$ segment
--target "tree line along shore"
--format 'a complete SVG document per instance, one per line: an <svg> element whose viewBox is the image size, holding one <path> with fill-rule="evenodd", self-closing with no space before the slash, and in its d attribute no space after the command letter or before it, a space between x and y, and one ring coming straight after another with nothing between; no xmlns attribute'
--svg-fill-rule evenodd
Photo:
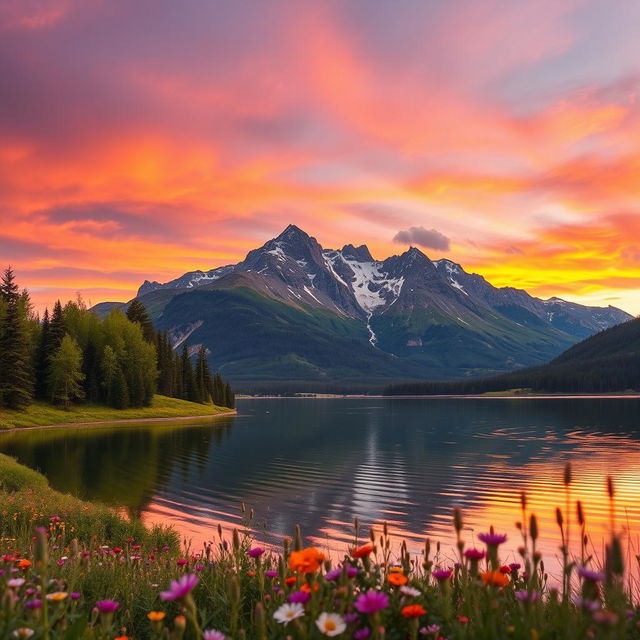
<svg viewBox="0 0 640 640"><path fill-rule="evenodd" d="M205 348L201 346L195 353L185 343L180 352L174 351L167 333L156 332L144 306L135 299L124 313L116 308L103 318L87 308L80 297L63 305L57 300L50 315L46 309L42 318L34 311L28 290L19 290L12 268L7 267L0 282L0 419L15 425L24 423L19 414L31 415L33 419L50 419L55 408L69 414L81 413L91 406L90 414L116 419L137 409L135 417L165 417L216 413L213 408L235 408L235 396L230 384L217 372L211 372ZM61 416L50 422L65 422Z"/></svg>

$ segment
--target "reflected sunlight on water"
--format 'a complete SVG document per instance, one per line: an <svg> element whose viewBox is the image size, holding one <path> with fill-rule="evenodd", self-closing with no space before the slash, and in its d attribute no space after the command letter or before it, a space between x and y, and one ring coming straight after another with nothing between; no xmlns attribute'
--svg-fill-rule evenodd
<svg viewBox="0 0 640 640"><path fill-rule="evenodd" d="M539 547L552 574L560 543L554 509L564 507L563 464L572 460L571 509L572 549L580 551L574 501L583 501L591 547L599 557L609 528L609 508L605 484L607 475L614 477L616 489L616 528L629 536L634 554L640 529L640 400L635 398L527 399L368 399L244 400L239 405L240 416L198 425L140 425L134 428L64 429L5 434L0 440L0 449L45 472L55 488L116 505L151 522L173 524L197 545L212 538L219 523L226 532L241 525L240 501L256 511L252 526L261 542L277 545L299 522L308 540L336 553L353 544L353 520L359 518L365 536L369 526L379 527L386 520L393 538L407 540L410 550L420 553L426 537L443 542L443 563L453 562L452 507L461 506L465 520L464 538L469 546L476 544L476 535L492 526L510 537L504 549L515 562L521 538L514 522L521 520L520 493L526 491L529 511L537 514L541 532Z"/></svg>

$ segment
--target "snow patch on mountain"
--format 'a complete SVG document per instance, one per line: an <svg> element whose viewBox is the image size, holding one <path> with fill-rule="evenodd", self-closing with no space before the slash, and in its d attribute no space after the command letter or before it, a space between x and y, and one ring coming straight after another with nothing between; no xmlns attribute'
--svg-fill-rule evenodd
<svg viewBox="0 0 640 640"><path fill-rule="evenodd" d="M362 261L346 255L341 251L328 250L323 252L324 257L328 267L334 276L349 287L353 292L357 302L369 317L378 309L392 304L400 294L405 277L391 277L386 273L382 271L383 263L374 261ZM339 261L348 268L352 275L349 284L337 274L336 266Z"/></svg>

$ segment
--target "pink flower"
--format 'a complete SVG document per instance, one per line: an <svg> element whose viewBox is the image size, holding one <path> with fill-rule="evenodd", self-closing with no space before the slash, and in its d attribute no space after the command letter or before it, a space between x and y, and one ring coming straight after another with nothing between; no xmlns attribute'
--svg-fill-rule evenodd
<svg viewBox="0 0 640 640"><path fill-rule="evenodd" d="M596 582L602 582L605 578L605 573L601 572L590 569L586 567L579 567L577 570L578 575L582 578L589 581Z"/></svg>
<svg viewBox="0 0 640 640"><path fill-rule="evenodd" d="M432 576L439 581L444 581L449 579L452 575L452 570L448 569L440 569L432 572Z"/></svg>
<svg viewBox="0 0 640 640"><path fill-rule="evenodd" d="M169 589L160 593L160 598L165 601L169 601L180 600L186 597L195 587L199 582L199 578L193 574L186 574L175 581L171 581Z"/></svg>
<svg viewBox="0 0 640 640"><path fill-rule="evenodd" d="M203 640L225 640L226 636L222 632L212 629L203 631Z"/></svg>
<svg viewBox="0 0 640 640"><path fill-rule="evenodd" d="M376 612L389 606L389 598L385 593L373 590L370 590L359 595L354 604L355 608L362 613L368 614Z"/></svg>
<svg viewBox="0 0 640 640"><path fill-rule="evenodd" d="M482 533L478 535L478 539L483 542L488 546L492 546L496 547L503 543L507 540L507 536L504 534L497 534L493 532L488 533Z"/></svg>
<svg viewBox="0 0 640 640"><path fill-rule="evenodd" d="M464 551L464 556L468 559L474 561L478 561L484 558L486 554L484 550L474 549L476 548L471 548Z"/></svg>
<svg viewBox="0 0 640 640"><path fill-rule="evenodd" d="M253 547L247 551L247 555L252 558L257 558L264 554L265 552L264 548L258 547Z"/></svg>
<svg viewBox="0 0 640 640"><path fill-rule="evenodd" d="M306 604L311 598L311 593L306 592L301 590L295 591L290 594L288 598L289 602L295 603Z"/></svg>
<svg viewBox="0 0 640 640"><path fill-rule="evenodd" d="M100 600L102 601L97 601L95 605L96 609L101 613L112 613L116 611L119 607L119 603L115 601L111 600Z"/></svg>

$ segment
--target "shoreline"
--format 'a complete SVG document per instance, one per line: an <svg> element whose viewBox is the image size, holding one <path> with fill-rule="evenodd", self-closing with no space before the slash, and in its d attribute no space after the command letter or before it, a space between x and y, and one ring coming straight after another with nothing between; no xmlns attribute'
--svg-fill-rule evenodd
<svg viewBox="0 0 640 640"><path fill-rule="evenodd" d="M640 393L615 393L583 394L562 394L558 393L534 394L442 394L416 395L393 395L371 394L324 394L291 396L271 395L236 395L237 400L285 399L289 400L354 399L465 399L571 399L640 399Z"/></svg>
<svg viewBox="0 0 640 640"><path fill-rule="evenodd" d="M9 434L31 430L35 430L59 428L88 427L110 425L114 424L119 425L146 423L183 421L193 420L214 419L238 416L237 409L214 414L174 416L128 418L107 420L102 420L75 422L57 423L38 425L21 426L5 429L0 429L0 438L2 434Z"/></svg>

